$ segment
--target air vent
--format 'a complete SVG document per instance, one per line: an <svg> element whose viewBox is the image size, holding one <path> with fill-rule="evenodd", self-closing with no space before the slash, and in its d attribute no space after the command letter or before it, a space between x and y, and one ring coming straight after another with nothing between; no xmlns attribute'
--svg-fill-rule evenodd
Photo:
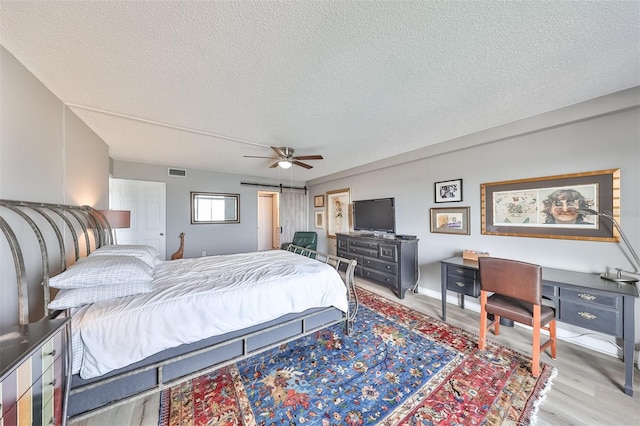
<svg viewBox="0 0 640 426"><path fill-rule="evenodd" d="M168 174L169 176L180 177L186 177L186 170L184 169L169 168L168 170Z"/></svg>

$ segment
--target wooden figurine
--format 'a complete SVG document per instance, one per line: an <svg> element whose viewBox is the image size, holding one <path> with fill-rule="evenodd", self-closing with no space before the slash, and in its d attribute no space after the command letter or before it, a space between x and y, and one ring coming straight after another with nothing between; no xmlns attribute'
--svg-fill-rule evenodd
<svg viewBox="0 0 640 426"><path fill-rule="evenodd" d="M179 237L180 239L180 244L179 248L171 257L172 260L181 259L183 258L184 246L184 233L180 233Z"/></svg>

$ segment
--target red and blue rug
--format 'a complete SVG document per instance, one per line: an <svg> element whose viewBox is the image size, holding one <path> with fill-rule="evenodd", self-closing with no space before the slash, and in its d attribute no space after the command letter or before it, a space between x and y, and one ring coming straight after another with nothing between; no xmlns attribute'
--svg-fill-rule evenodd
<svg viewBox="0 0 640 426"><path fill-rule="evenodd" d="M344 334L342 325L337 325L166 390L161 394L160 425L379 425L531 425L546 390L550 388L556 369L542 363L541 375L535 379L530 373L530 358L507 348L490 344L484 352L477 350L477 336L365 290L358 289L360 307L354 332L350 337Z"/></svg>

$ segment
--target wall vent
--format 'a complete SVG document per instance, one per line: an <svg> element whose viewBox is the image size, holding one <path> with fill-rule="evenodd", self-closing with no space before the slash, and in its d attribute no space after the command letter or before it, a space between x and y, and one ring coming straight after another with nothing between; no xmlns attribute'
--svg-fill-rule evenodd
<svg viewBox="0 0 640 426"><path fill-rule="evenodd" d="M185 169L169 168L168 170L168 174L169 176L180 177L186 177L186 173L187 174Z"/></svg>

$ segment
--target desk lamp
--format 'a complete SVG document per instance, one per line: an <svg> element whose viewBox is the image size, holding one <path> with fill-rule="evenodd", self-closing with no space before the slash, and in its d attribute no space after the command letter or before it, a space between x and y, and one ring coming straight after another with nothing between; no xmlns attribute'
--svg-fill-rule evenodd
<svg viewBox="0 0 640 426"><path fill-rule="evenodd" d="M636 278L622 275L622 272L627 272L638 276L638 267L640 267L640 261L636 253L623 232L618 223L611 215L605 213L601 213L591 209L585 208L577 209L577 212L584 215L594 215L608 218L613 224L618 231L622 239L635 262L634 268L636 272L626 271L620 268L615 268L618 273L604 273L599 276L604 279L612 281L628 283L634 283L640 280Z"/></svg>

